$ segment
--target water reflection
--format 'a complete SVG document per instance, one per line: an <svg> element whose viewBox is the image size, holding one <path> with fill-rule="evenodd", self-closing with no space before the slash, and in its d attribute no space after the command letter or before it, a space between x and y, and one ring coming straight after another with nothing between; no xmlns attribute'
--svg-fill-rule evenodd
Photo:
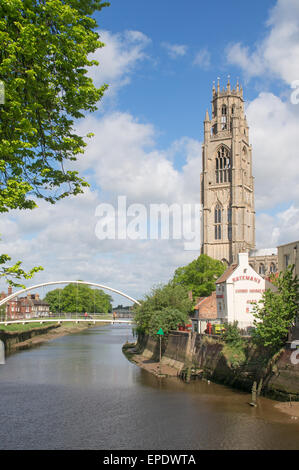
<svg viewBox="0 0 299 470"><path fill-rule="evenodd" d="M130 331L128 327L114 325L94 328L76 335L59 338L33 350L21 352L9 357L6 365L0 367L0 388L1 392L0 411L0 449L18 449L54 449L162 449L299 449L299 425L290 423L290 418L273 409L271 400L262 399L259 408L248 407L250 396L219 385L198 381L188 385L175 379L159 379L132 364L122 355L121 346L128 338Z"/></svg>

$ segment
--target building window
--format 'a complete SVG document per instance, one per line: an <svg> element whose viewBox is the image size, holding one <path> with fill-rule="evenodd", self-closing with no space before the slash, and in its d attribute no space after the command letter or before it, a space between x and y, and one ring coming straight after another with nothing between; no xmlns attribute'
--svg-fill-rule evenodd
<svg viewBox="0 0 299 470"><path fill-rule="evenodd" d="M215 240L221 240L221 225L215 225Z"/></svg>
<svg viewBox="0 0 299 470"><path fill-rule="evenodd" d="M221 112L221 130L226 130L227 128L227 109L226 105L222 105Z"/></svg>
<svg viewBox="0 0 299 470"><path fill-rule="evenodd" d="M229 151L226 147L222 146L221 146L217 153L216 162L216 183L226 183L231 181L231 160L229 155Z"/></svg>
<svg viewBox="0 0 299 470"><path fill-rule="evenodd" d="M259 274L261 275L265 275L265 267L263 263L262 262L259 266Z"/></svg>
<svg viewBox="0 0 299 470"><path fill-rule="evenodd" d="M217 124L215 124L212 128L212 135L216 135L217 133Z"/></svg>
<svg viewBox="0 0 299 470"><path fill-rule="evenodd" d="M222 116L221 119L221 130L226 130L227 128L227 123L226 116Z"/></svg>
<svg viewBox="0 0 299 470"><path fill-rule="evenodd" d="M285 268L289 268L288 267L290 263L290 256L291 255L287 254L285 255L284 256L284 262Z"/></svg>
<svg viewBox="0 0 299 470"><path fill-rule="evenodd" d="M270 273L275 273L276 271L276 265L273 263L271 263L270 268Z"/></svg>
<svg viewBox="0 0 299 470"><path fill-rule="evenodd" d="M220 207L218 203L215 208L214 217L215 224L221 223L222 221L221 207Z"/></svg>
<svg viewBox="0 0 299 470"><path fill-rule="evenodd" d="M228 225L228 240L230 240L231 242L232 238L232 226L230 225Z"/></svg>
<svg viewBox="0 0 299 470"><path fill-rule="evenodd" d="M221 232L222 214L222 210L219 204L217 204L215 208L214 214L215 230L215 240L220 240L221 238Z"/></svg>

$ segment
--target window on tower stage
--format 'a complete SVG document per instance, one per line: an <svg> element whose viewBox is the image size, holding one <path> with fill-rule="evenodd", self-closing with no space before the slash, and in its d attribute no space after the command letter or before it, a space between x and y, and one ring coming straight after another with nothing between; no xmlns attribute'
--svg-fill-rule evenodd
<svg viewBox="0 0 299 470"><path fill-rule="evenodd" d="M215 224L221 223L222 221L221 208L219 204L217 204L215 208L214 217Z"/></svg>
<svg viewBox="0 0 299 470"><path fill-rule="evenodd" d="M226 105L222 105L221 110L221 130L226 130L227 128L227 107Z"/></svg>
<svg viewBox="0 0 299 470"><path fill-rule="evenodd" d="M225 130L227 129L227 125L226 116L222 116L221 119L221 130Z"/></svg>
<svg viewBox="0 0 299 470"><path fill-rule="evenodd" d="M221 240L221 225L215 225L215 240Z"/></svg>
<svg viewBox="0 0 299 470"><path fill-rule="evenodd" d="M220 240L221 238L221 232L222 214L222 209L218 202L215 208L214 214L215 230L215 240Z"/></svg>
<svg viewBox="0 0 299 470"><path fill-rule="evenodd" d="M222 146L221 146L217 153L216 162L216 169L215 173L216 177L216 183L226 183L231 181L231 161L229 151L226 147Z"/></svg>

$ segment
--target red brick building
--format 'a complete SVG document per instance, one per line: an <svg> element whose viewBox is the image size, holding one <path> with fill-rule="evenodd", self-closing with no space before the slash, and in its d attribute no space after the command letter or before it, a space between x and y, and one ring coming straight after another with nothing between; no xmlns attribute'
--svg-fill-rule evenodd
<svg viewBox="0 0 299 470"><path fill-rule="evenodd" d="M5 309L5 316L7 320L26 319L49 316L50 310L49 304L39 298L39 294L30 294L28 293L26 297L15 298L7 302L4 307ZM12 294L12 287L9 287L7 293L3 292L0 295L0 300Z"/></svg>
<svg viewBox="0 0 299 470"><path fill-rule="evenodd" d="M197 303L194 309L195 312L192 321L193 331L198 331L196 332L202 333L205 329L208 321L215 321L217 318L217 309L216 292L213 292L210 296L206 297L202 297L197 299Z"/></svg>

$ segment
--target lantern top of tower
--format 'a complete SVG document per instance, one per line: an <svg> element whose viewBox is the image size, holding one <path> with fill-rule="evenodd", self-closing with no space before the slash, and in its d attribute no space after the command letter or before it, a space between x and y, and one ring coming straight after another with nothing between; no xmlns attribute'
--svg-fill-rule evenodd
<svg viewBox="0 0 299 470"><path fill-rule="evenodd" d="M223 87L221 91L220 84L220 77L217 77L217 89L215 86L215 81L213 81L213 87L212 89L213 99L220 97L229 96L227 95L237 96L243 99L243 89L241 85L240 87L239 80L238 78L237 81L235 88L231 88L230 75L228 75L228 79L226 88Z"/></svg>

